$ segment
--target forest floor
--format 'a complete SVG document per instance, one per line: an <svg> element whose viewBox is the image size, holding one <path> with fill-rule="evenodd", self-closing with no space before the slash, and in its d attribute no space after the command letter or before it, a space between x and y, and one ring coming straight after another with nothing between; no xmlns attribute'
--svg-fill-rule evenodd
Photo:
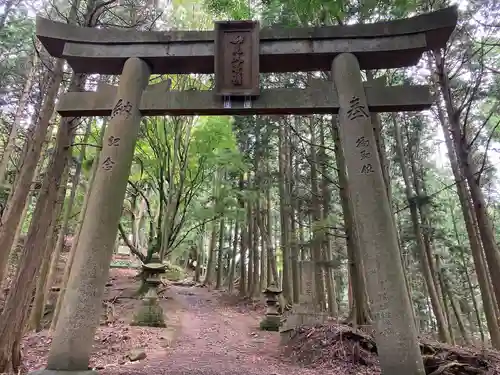
<svg viewBox="0 0 500 375"><path fill-rule="evenodd" d="M195 286L178 286L170 284L160 294L160 302L164 310L167 328L146 328L130 326L131 321L141 302L134 294L138 285L134 277L137 271L131 270L112 269L107 288L101 324L96 333L91 365L103 375L270 375L309 375L380 374L375 345L370 337L345 326L333 325L300 328L287 348L280 347L280 333L260 331L258 326L263 314L262 303L248 303L222 293ZM460 374L500 374L500 358L497 354L429 344L422 344L423 355L435 366L427 368L427 373L435 375ZM27 334L23 342L23 362L27 371L44 368L51 340L49 331L45 330L38 333Z"/></svg>
<svg viewBox="0 0 500 375"><path fill-rule="evenodd" d="M160 293L160 302L164 310L167 328L148 328L129 326L141 302L134 294L138 287L138 283L134 278L137 272L133 270L111 269L110 284L106 289L104 312L95 337L94 352L91 358L91 366L104 375L146 374L185 375L313 375L321 373L283 362L280 356L279 333L262 331L258 327L264 311L245 304L233 305L227 302L221 293L194 286L190 287L170 285ZM26 370L40 369L45 367L51 340L49 330L28 334L23 341L23 363ZM142 358L146 354L145 358L135 361L130 361L130 356Z"/></svg>

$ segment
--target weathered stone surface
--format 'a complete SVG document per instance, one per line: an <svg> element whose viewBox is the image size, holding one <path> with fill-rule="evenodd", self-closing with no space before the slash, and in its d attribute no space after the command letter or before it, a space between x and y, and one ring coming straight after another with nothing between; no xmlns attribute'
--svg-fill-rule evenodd
<svg viewBox="0 0 500 375"><path fill-rule="evenodd" d="M364 244L362 257L367 280L367 289L374 318L375 337L382 371L385 374L425 374L411 311L411 306L406 287L394 225L373 131L373 127L363 89L359 65L355 56L351 54L342 54L335 58L332 65L332 74L335 84L333 88L338 91L341 108L339 115L340 140L343 145L348 176L348 186L353 204L353 211L359 230L360 239Z"/></svg>
<svg viewBox="0 0 500 375"><path fill-rule="evenodd" d="M315 301L314 293L315 295L314 274L314 265L313 261L301 261L299 266L301 270L302 277L301 278L302 282L300 287L299 304L300 310L304 312L312 312L316 310L314 305ZM294 312L296 309L294 305Z"/></svg>
<svg viewBox="0 0 500 375"><path fill-rule="evenodd" d="M266 298L266 312L264 317L260 324L260 328L264 330L274 331L278 331L281 324L281 315L278 311L278 297L283 291L273 283L266 288L263 292Z"/></svg>
<svg viewBox="0 0 500 375"><path fill-rule="evenodd" d="M290 29L280 28L269 28L260 30L260 72L328 71L332 60L338 53L349 52L355 54L363 69L394 68L414 65L424 51L444 47L457 22L457 10L456 6L406 19L371 24ZM155 74L214 73L214 31L137 32L133 30L82 28L37 17L37 36L52 56L65 58L75 71L83 73L120 74L123 64L128 57L138 57L147 61Z"/></svg>
<svg viewBox="0 0 500 375"><path fill-rule="evenodd" d="M117 254L122 255L130 255L131 253L130 248L127 246L118 246L117 253Z"/></svg>
<svg viewBox="0 0 500 375"><path fill-rule="evenodd" d="M290 313L283 322L282 326L279 328L283 344L289 339L294 329L302 325L312 325L324 323L328 318L328 314L323 312L318 311L317 307L315 304L315 295L314 274L315 264L311 261L301 261L300 266L302 274L302 283L299 298L299 303L294 305Z"/></svg>
<svg viewBox="0 0 500 375"><path fill-rule="evenodd" d="M274 284L272 284L268 286L263 292L265 294L269 293L270 294L277 295L281 293L283 293L282 292L281 288L279 288Z"/></svg>
<svg viewBox="0 0 500 375"><path fill-rule="evenodd" d="M131 324L132 326L153 327L166 327L163 309L155 300L150 303L146 303L141 306L138 311L135 315L133 320Z"/></svg>
<svg viewBox="0 0 500 375"><path fill-rule="evenodd" d="M260 323L259 326L261 330L273 331L278 332L280 328L281 324L281 316L279 315L266 315Z"/></svg>
<svg viewBox="0 0 500 375"><path fill-rule="evenodd" d="M161 263L148 263L143 265L143 269L149 271L151 271L159 273L164 273L160 271L164 271L167 267L165 264Z"/></svg>
<svg viewBox="0 0 500 375"><path fill-rule="evenodd" d="M215 77L215 90L218 95L225 96L258 96L260 91L259 52L259 21L215 21L215 61L214 65Z"/></svg>
<svg viewBox="0 0 500 375"><path fill-rule="evenodd" d="M130 58L124 66L119 88L114 101L114 112L105 131L103 144L92 190L88 200L87 215L83 220L80 239L76 251L74 263L50 350L47 368L54 370L79 371L87 369L92 348L94 335L98 324L104 287L107 280L125 193L136 141L139 131L141 118L138 107L143 91L147 86L150 73L146 63L136 58Z"/></svg>
<svg viewBox="0 0 500 375"><path fill-rule="evenodd" d="M127 356L131 362L133 362L145 359L147 356L145 351L141 349L134 349L130 351Z"/></svg>
<svg viewBox="0 0 500 375"><path fill-rule="evenodd" d="M331 89L331 82L317 80L311 87L304 89L295 88L266 90L262 91L259 97L251 102L251 108L244 108L244 101L231 101L231 108L224 108L223 100L211 91L167 91L165 84L160 84L149 86L143 95L139 109L144 116L167 115L226 115L237 114L241 115L254 114L324 114L337 113L339 109L338 97L335 91ZM375 87L365 83L365 90L370 111L374 112L415 111L430 108L433 102L428 86L409 86ZM57 106L57 111L63 116L109 116L114 104L113 99L116 93L117 87L109 85L101 85L96 92L70 92L62 95Z"/></svg>

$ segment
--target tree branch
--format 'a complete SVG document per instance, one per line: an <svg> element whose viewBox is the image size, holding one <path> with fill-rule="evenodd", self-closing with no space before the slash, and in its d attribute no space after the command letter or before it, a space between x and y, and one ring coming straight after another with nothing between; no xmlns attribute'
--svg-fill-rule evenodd
<svg viewBox="0 0 500 375"><path fill-rule="evenodd" d="M146 256L143 255L129 240L127 236L121 223L119 223L118 226L119 231L122 238L128 247L129 247L130 251L144 263Z"/></svg>

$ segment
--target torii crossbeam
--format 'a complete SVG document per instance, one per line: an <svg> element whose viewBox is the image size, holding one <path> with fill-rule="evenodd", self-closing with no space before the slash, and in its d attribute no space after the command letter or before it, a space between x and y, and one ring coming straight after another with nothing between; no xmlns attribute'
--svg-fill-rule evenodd
<svg viewBox="0 0 500 375"><path fill-rule="evenodd" d="M263 28L259 33L260 40L259 63L261 73L275 72L330 71L333 58L340 53L351 53L356 56L362 69L380 69L397 68L415 65L424 51L440 48L446 43L457 22L457 11L452 7L406 19L369 24L303 28ZM80 27L52 21L38 16L36 28L37 37L52 56L64 58L76 73L121 74L124 63L129 57L138 57L150 64L152 74L214 73L215 39L215 31L163 31L138 32L134 30L100 29Z"/></svg>
<svg viewBox="0 0 500 375"><path fill-rule="evenodd" d="M212 91L169 91L169 84L165 82L148 86L143 94L139 109L143 116L173 115L279 115L336 114L339 110L339 101L336 92L331 89L331 82L316 79L307 89L291 88L264 90L257 99L253 100L250 107L245 107L245 102L241 101L232 102L231 108L225 108L224 103L217 98ZM434 102L427 86L392 86L372 85L365 82L365 90L370 112L417 111L429 108ZM57 106L57 110L61 116L107 116L111 115L118 87L106 84L100 84L96 92L70 92L63 94Z"/></svg>

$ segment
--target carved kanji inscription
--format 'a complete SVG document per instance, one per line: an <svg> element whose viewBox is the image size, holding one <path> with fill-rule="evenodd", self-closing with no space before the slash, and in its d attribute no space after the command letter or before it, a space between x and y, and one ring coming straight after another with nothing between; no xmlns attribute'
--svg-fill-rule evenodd
<svg viewBox="0 0 500 375"><path fill-rule="evenodd" d="M255 96L259 95L259 31L258 22L252 21L228 21L228 22L216 22L215 59L216 95L234 97L236 100L238 97Z"/></svg>

